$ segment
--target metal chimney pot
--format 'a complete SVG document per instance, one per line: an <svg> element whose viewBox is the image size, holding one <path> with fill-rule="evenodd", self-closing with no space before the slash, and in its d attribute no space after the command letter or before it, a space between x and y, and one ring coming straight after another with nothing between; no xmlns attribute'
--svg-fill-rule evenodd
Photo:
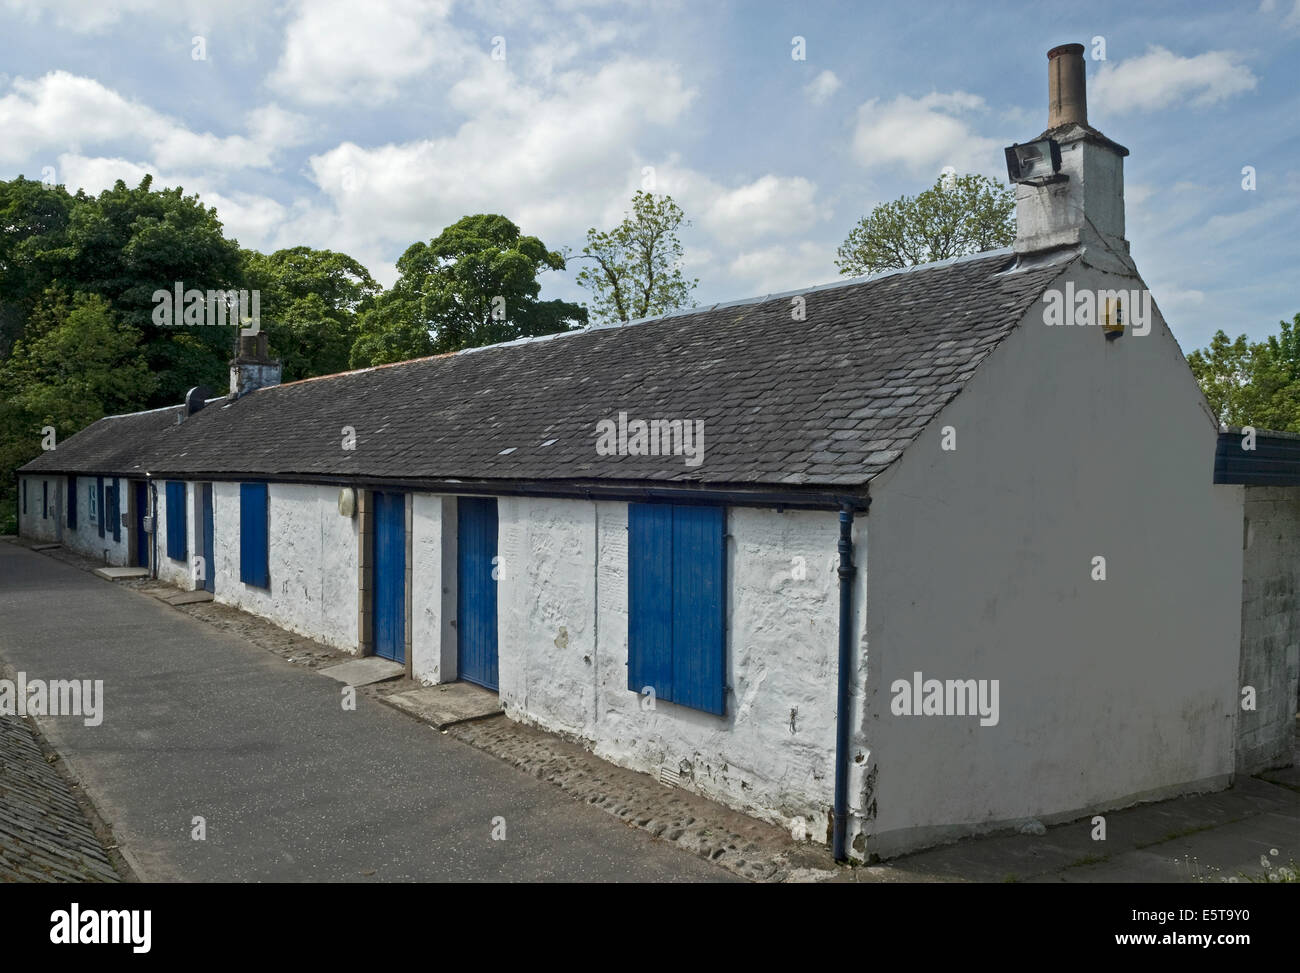
<svg viewBox="0 0 1300 973"><path fill-rule="evenodd" d="M1084 45L1076 43L1058 46L1048 51L1049 69L1049 131L1071 123L1087 126L1087 117Z"/></svg>

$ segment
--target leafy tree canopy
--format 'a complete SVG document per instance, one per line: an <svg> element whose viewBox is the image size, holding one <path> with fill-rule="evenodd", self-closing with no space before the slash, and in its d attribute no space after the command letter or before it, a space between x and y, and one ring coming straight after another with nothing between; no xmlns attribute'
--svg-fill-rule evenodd
<svg viewBox="0 0 1300 973"><path fill-rule="evenodd" d="M1221 329L1214 335L1208 347L1192 352L1188 361L1219 421L1232 426L1253 426L1257 428L1300 433L1300 312L1292 320L1279 322L1279 333L1259 342L1248 342L1245 334L1231 341Z"/></svg>
<svg viewBox="0 0 1300 973"><path fill-rule="evenodd" d="M578 283L592 292L592 310L597 319L606 322L631 320L658 315L676 309L692 306L691 293L698 284L698 279L685 279L681 269L683 250L677 235L679 228L689 224L684 213L671 197L639 191L633 197L631 211L617 227L608 231L589 230L580 258L591 262L576 275Z"/></svg>
<svg viewBox="0 0 1300 973"><path fill-rule="evenodd" d="M941 176L932 187L913 197L906 196L876 206L870 214L860 220L837 250L836 264L842 275L855 276L877 273L987 251L1010 245L1015 239L1015 202L1012 190L982 175Z"/></svg>
<svg viewBox="0 0 1300 973"><path fill-rule="evenodd" d="M354 367L385 363L532 336L561 332L586 322L586 311L581 306L563 301L538 301L540 272L563 269L565 262L561 253L548 250L538 237L524 236L515 224L501 215L481 214L464 217L428 243L413 243L398 261L399 279L361 316L359 337L350 356Z"/></svg>

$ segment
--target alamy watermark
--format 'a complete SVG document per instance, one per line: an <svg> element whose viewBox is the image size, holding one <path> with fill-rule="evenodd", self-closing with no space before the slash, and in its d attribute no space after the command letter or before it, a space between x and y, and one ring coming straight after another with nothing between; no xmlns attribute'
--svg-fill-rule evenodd
<svg viewBox="0 0 1300 973"><path fill-rule="evenodd" d="M687 467L698 467L704 460L704 420L674 419L628 419L627 412L618 412L618 419L602 419L596 423L596 453L601 456L622 455L639 456L683 456Z"/></svg>
<svg viewBox="0 0 1300 973"><path fill-rule="evenodd" d="M892 701L891 710L895 716L980 716L980 726L991 727L999 723L999 680L975 679L923 679L923 674L918 671L913 673L912 680L898 679L891 684Z"/></svg>
<svg viewBox="0 0 1300 973"><path fill-rule="evenodd" d="M1151 291L1144 289L1107 289L1075 288L1073 281L1067 281L1063 290L1054 287L1043 292L1043 321L1048 326L1101 326L1109 331L1119 331L1131 324L1131 333L1136 336L1146 336L1151 330Z"/></svg>
<svg viewBox="0 0 1300 973"><path fill-rule="evenodd" d="M19 671L16 680L0 679L0 716L81 716L85 726L99 726L103 721L103 680L58 680L28 679L25 672Z"/></svg>
<svg viewBox="0 0 1300 973"><path fill-rule="evenodd" d="M220 326L235 325L240 327L242 336L258 335L260 328L260 291L255 289L251 291L185 289L183 282L176 282L172 290L160 289L154 291L151 298L155 305L152 315L152 322L159 327Z"/></svg>

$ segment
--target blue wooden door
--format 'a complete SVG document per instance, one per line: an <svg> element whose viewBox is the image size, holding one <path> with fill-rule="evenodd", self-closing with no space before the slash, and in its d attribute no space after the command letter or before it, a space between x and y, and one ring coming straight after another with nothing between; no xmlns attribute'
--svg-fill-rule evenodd
<svg viewBox="0 0 1300 973"><path fill-rule="evenodd" d="M405 527L405 498L404 494L374 492L374 499L374 589L372 594L374 654L398 662L405 662L405 576L406 572Z"/></svg>
<svg viewBox="0 0 1300 973"><path fill-rule="evenodd" d="M135 481L134 486L134 502L136 514L134 521L134 530L136 549L136 566L148 567L150 556L149 534L145 532L144 525L145 519L148 513L148 484L143 481Z"/></svg>
<svg viewBox="0 0 1300 973"><path fill-rule="evenodd" d="M498 690L497 595L496 567L498 526L497 499L460 497L458 501L458 677L494 691Z"/></svg>
<svg viewBox="0 0 1300 973"><path fill-rule="evenodd" d="M214 548L214 516L212 483L203 483L201 487L202 521L204 571L203 588L209 592L214 592L215 557Z"/></svg>

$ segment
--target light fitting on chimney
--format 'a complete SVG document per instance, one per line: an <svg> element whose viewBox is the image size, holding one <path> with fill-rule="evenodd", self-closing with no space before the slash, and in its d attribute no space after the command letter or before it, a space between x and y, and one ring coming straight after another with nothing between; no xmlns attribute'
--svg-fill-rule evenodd
<svg viewBox="0 0 1300 973"><path fill-rule="evenodd" d="M1060 173L1061 157L1059 144L1053 138L1043 138L1024 144L1015 144L1005 149L1009 180L1013 183L1023 183L1035 186L1067 181L1068 176Z"/></svg>

